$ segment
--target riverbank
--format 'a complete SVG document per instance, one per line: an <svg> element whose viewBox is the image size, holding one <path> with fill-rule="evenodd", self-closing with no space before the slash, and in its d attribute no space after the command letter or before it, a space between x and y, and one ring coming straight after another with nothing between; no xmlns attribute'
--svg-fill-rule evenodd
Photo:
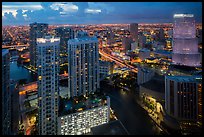
<svg viewBox="0 0 204 137"><path fill-rule="evenodd" d="M154 123L160 130L161 131L165 132L165 134L169 135L169 132L161 126L158 122L156 118L155 119L153 115L150 115L152 114L148 112L148 108L145 107L140 101L138 96L140 95L133 93L135 92L130 93L133 95L135 100L138 105L146 111L148 115L152 120ZM117 87L125 90L131 92L131 90L129 88L120 86L117 86Z"/></svg>
<svg viewBox="0 0 204 137"><path fill-rule="evenodd" d="M150 115L152 114L148 112L150 110L142 104L141 101L140 101L137 99L135 99L138 104L148 113L149 116L152 120L158 127L161 131L165 132L165 134L170 135L170 133L159 124L156 118L155 119L153 115Z"/></svg>
<svg viewBox="0 0 204 137"><path fill-rule="evenodd" d="M108 96L109 95L111 99L111 105L116 113L116 115L122 122L126 128L131 134L136 135L164 135L163 131L154 121L149 115L147 111L138 104L136 100L138 99L138 88L136 88L137 91L131 89L118 86L111 85L110 82L106 81L101 83L101 87L102 86L107 88L104 88ZM141 128L145 126L147 128L143 129ZM124 112L128 112L126 113L124 115Z"/></svg>
<svg viewBox="0 0 204 137"><path fill-rule="evenodd" d="M33 72L33 73L37 74L38 73L29 66L23 65L22 63L22 67L26 68L28 70Z"/></svg>

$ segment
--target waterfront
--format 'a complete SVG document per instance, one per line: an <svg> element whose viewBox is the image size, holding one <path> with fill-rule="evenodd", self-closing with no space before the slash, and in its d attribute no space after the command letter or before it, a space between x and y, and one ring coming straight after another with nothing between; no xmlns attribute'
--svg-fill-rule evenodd
<svg viewBox="0 0 204 137"><path fill-rule="evenodd" d="M26 83L30 83L31 82L36 81L36 74L35 74L32 72L28 70L21 65L19 65L18 66L17 61L12 61L14 62L10 62L10 79L17 81L21 80L22 79L26 79Z"/></svg>
<svg viewBox="0 0 204 137"><path fill-rule="evenodd" d="M11 50L9 51L11 56L10 63L10 80L17 82L18 82L23 79L27 80L26 81L26 83L29 83L37 80L37 75L34 73L28 70L22 66L23 65L17 63L17 61L19 54L16 50Z"/></svg>
<svg viewBox="0 0 204 137"><path fill-rule="evenodd" d="M119 120L120 120L131 135L135 134L136 135L156 135L160 134L160 132L158 128L151 119L148 115L146 111L136 103L134 96L131 95L131 93L128 93L122 90L123 89L110 88L109 89L107 85L101 85L101 90L107 94L111 99L111 106L115 112ZM18 81L21 79L26 79L27 83L35 81L35 78L32 78L36 75L33 73L21 66L18 66L16 61L12 62L10 62L10 71L11 79L17 80Z"/></svg>
<svg viewBox="0 0 204 137"><path fill-rule="evenodd" d="M158 135L162 134L161 130L160 130L148 115L146 111L138 104L137 105L135 94L122 90L124 89L117 88L117 89L107 85L108 84L104 83L102 84L101 85L101 91L105 93L110 97L111 103L111 108L114 110L117 117L123 124L131 136L132 135Z"/></svg>

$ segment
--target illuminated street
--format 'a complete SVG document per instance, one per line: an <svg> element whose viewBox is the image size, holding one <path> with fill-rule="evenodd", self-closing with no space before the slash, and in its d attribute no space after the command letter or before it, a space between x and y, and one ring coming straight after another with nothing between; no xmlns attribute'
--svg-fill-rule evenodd
<svg viewBox="0 0 204 137"><path fill-rule="evenodd" d="M100 54L106 58L110 59L110 60L115 62L115 63L120 65L122 67L126 67L130 68L133 72L137 73L137 68L135 68L135 67L128 64L125 64L124 61L121 60L115 57L108 54L107 54L101 50L99 50L99 54Z"/></svg>

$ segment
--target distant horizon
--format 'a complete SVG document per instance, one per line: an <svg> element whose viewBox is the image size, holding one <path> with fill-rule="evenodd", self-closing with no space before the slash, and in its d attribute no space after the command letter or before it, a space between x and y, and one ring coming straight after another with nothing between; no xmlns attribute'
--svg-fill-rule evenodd
<svg viewBox="0 0 204 137"><path fill-rule="evenodd" d="M130 24L131 22L135 22L141 24L150 24L173 23L173 15L176 14L186 13L194 15L196 23L202 23L202 2L2 2L2 26L10 26L28 25L33 22L41 22L49 24L58 24L60 21L60 24L70 24L74 25L83 24Z"/></svg>
<svg viewBox="0 0 204 137"><path fill-rule="evenodd" d="M127 25L132 23L107 23L95 24L97 23L93 24L95 23L87 24L51 24L43 22L36 22L39 23L44 23L49 25L50 26L55 25L53 26L57 25L55 26L60 25L107 25L105 24L109 25L118 24L116 25L120 24L125 25L126 24ZM174 24L172 23L143 23L131 22L133 23L137 23L139 25L149 24L147 25L151 24L162 24L160 25L165 24ZM26 24L22 25L18 24L20 25L1 25L4 26L29 26L31 23L30 24ZM196 23L197 26L198 24L201 25L203 24L201 23ZM33 21L32 23L34 23Z"/></svg>

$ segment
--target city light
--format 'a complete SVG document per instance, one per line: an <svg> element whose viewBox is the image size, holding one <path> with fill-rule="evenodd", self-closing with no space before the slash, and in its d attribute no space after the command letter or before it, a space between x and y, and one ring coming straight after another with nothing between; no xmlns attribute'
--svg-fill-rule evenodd
<svg viewBox="0 0 204 137"><path fill-rule="evenodd" d="M171 2L164 4L160 3L114 2L109 3L95 2L57 2L49 3L45 2L35 3L31 2L23 3L17 3L2 2L2 106L2 135L139 135L200 135L202 131L202 57L202 43L201 2L185 3L179 3L179 12L177 3ZM167 10L167 6L172 8Z"/></svg>

